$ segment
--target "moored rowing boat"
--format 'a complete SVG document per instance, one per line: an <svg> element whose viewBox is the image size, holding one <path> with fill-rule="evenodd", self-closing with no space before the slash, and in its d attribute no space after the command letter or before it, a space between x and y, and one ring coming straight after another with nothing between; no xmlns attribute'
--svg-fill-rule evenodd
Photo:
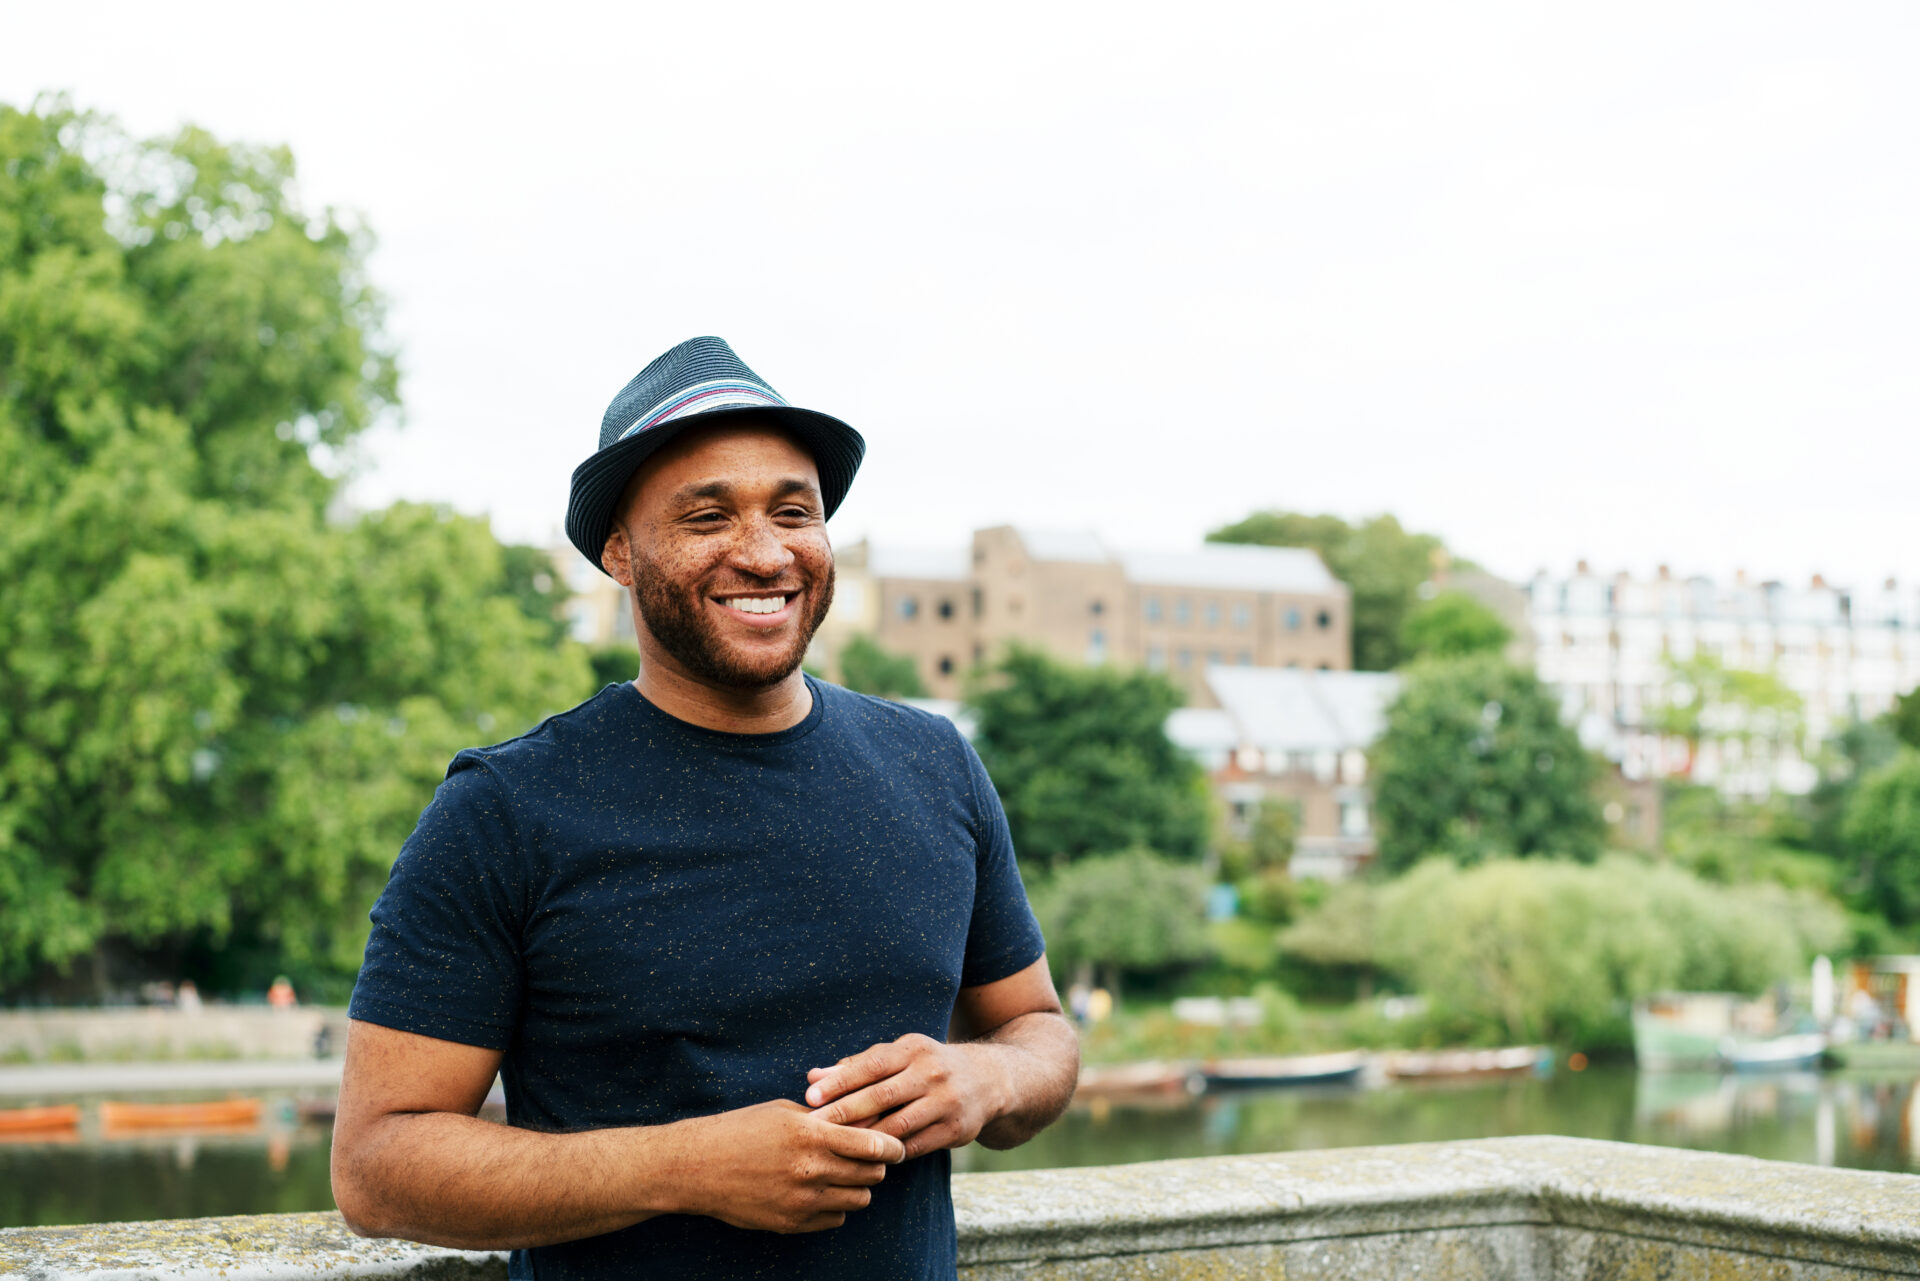
<svg viewBox="0 0 1920 1281"><path fill-rule="evenodd" d="M100 1116L103 1127L114 1130L225 1127L257 1124L263 1112L263 1104L257 1097L206 1102L174 1103L132 1103L108 1101L100 1104Z"/></svg>

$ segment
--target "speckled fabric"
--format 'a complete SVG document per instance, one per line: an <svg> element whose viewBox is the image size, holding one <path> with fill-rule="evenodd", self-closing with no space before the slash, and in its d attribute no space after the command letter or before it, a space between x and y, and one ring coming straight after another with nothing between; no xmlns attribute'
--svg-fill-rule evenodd
<svg viewBox="0 0 1920 1281"><path fill-rule="evenodd" d="M659 1123L804 1093L806 1070L913 1031L944 1038L957 990L1009 976L1040 958L1044 945L1021 887L1001 806L972 749L945 719L813 681L813 708L802 724L772 735L733 735L695 728L652 707L631 684L614 685L520 739L460 754L404 847L372 915L373 929L351 1016L417 1034L501 1049L510 1123L550 1131ZM740 1230L707 1218L667 1215L603 1237L516 1253L510 1271L517 1277L953 1277L956 1257L944 1151L892 1169L867 1207L830 1232L788 1236Z"/></svg>

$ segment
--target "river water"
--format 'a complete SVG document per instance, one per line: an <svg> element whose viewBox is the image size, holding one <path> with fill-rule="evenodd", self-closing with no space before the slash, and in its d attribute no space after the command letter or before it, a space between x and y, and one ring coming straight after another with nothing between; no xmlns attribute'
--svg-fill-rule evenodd
<svg viewBox="0 0 1920 1281"><path fill-rule="evenodd" d="M1801 1162L1920 1173L1920 1092L1913 1077L1802 1073L1750 1077L1635 1073L1631 1068L1598 1068L1579 1073L1468 1084L1247 1092L1137 1105L1082 1102L1031 1144L1005 1153L971 1147L956 1153L955 1169L977 1171L1120 1163L1167 1158L1547 1133L1706 1149ZM0 1142L0 1227L331 1209L327 1170L328 1124L303 1118L297 1092L269 1094L263 1123L238 1131L108 1139L89 1121L74 1139Z"/></svg>

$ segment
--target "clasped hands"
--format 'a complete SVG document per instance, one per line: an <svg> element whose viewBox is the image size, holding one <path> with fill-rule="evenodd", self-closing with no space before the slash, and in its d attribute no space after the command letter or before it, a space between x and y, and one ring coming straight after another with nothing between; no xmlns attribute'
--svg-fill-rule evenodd
<svg viewBox="0 0 1920 1281"><path fill-rule="evenodd" d="M865 1208L889 1164L970 1142L1001 1112L1008 1084L982 1046L946 1044L920 1034L910 1034L808 1072L807 1107L783 1099L701 1119L693 1124L723 1129L705 1139L735 1153L724 1174L702 1161L717 1185L687 1208L741 1227L793 1233L841 1226L848 1212Z"/></svg>

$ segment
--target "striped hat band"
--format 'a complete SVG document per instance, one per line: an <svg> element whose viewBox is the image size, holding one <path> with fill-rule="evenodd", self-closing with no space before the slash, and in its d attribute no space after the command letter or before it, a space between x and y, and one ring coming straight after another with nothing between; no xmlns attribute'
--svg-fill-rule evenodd
<svg viewBox="0 0 1920 1281"><path fill-rule="evenodd" d="M721 409L761 407L785 407L788 403L767 387L740 378L710 380L681 389L640 415L620 436L622 440L663 423L700 413Z"/></svg>

